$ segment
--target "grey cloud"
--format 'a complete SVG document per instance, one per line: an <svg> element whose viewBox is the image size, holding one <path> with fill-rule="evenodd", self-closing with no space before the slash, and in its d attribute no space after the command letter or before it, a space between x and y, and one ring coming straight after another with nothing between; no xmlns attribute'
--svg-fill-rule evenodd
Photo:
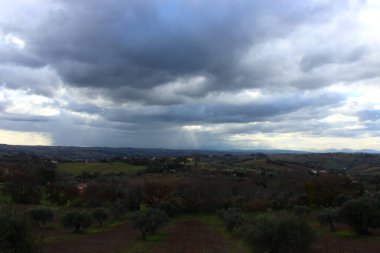
<svg viewBox="0 0 380 253"><path fill-rule="evenodd" d="M80 112L82 112L90 114L100 114L104 109L91 104L85 103L87 104L83 104L76 102L70 102L66 107L69 111Z"/></svg>
<svg viewBox="0 0 380 253"><path fill-rule="evenodd" d="M150 100L151 96L145 94L147 89L187 76L193 76L202 72L207 74L214 79L208 89L213 90L234 90L244 87L261 87L267 84L255 81L250 74L239 69L239 59L252 44L285 35L302 22L321 22L316 18L328 13L332 13L346 6L345 1L337 1L327 6L316 3L306 3L302 1L294 1L290 4L279 0L267 2L253 1L158 1L132 1L59 1L36 22L22 26L4 21L1 24L6 32L15 31L23 36L28 45L24 48L30 59L13 54L9 61L27 66L50 66L57 72L66 84L81 87L97 87L111 90L128 87L138 91L125 93L125 99Z"/></svg>
<svg viewBox="0 0 380 253"><path fill-rule="evenodd" d="M365 121L375 121L380 120L380 110L372 109L366 109L368 110L363 110L358 112L358 117L359 115L360 120Z"/></svg>
<svg viewBox="0 0 380 253"><path fill-rule="evenodd" d="M7 88L28 90L32 93L39 94L49 97L53 97L60 85L60 78L56 75L55 71L47 67L43 68L32 69L20 66L0 66L0 84L5 84Z"/></svg>
<svg viewBox="0 0 380 253"><path fill-rule="evenodd" d="M20 115L8 115L4 116L1 116L2 120L12 121L23 122L45 122L52 121L52 117L42 116L21 115Z"/></svg>
<svg viewBox="0 0 380 253"><path fill-rule="evenodd" d="M360 45L353 48L347 47L349 48L343 48L346 52L342 52L340 47L336 46L333 48L328 49L324 49L318 52L313 52L303 57L300 63L301 69L306 72L325 65L328 64L347 64L357 62L370 52L370 49L364 45Z"/></svg>
<svg viewBox="0 0 380 253"><path fill-rule="evenodd" d="M337 94L321 94L315 97L306 96L302 97L297 96L293 96L261 102L253 102L240 105L218 103L208 104L193 104L166 106L147 106L140 110L134 110L122 109L107 111L102 115L109 120L113 121L136 122L168 122L185 124L202 122L215 123L229 123L233 122L238 123L267 120L272 117L289 113L296 111L302 108L315 106L336 105L345 99Z"/></svg>
<svg viewBox="0 0 380 253"><path fill-rule="evenodd" d="M63 97L58 98L53 106L60 109L61 114L54 117L21 116L0 114L1 128L22 131L50 132L56 145L95 145L151 147L228 147L227 136L239 133L282 133L298 131L318 136L328 135L355 136L366 130L377 132L378 111L365 110L359 113L361 122L367 121L365 130L343 130L326 123L318 121L332 113L330 109L339 107L347 99L342 95L320 91L324 87L339 82L353 82L379 76L379 64L375 47L356 40L349 44L340 42L345 41L344 36L326 41L318 41L319 37L314 38L313 27L326 23L350 8L350 1L341 0L331 1L250 1L236 0L185 1L175 0L161 1L147 0L111 1L93 0L44 1L44 5L31 7L38 15L31 19L23 5L15 0L14 9L15 20L0 18L0 34L14 34L25 40L26 44L22 50L0 45L0 83L5 83L7 88L20 89L50 97L55 97L60 87L67 91ZM183 131L182 126L187 124L224 125L223 130L194 133ZM240 102L236 95L248 89L264 94L265 99ZM299 28L314 39L315 47L306 45L294 35ZM96 119L84 119L74 112L91 114ZM220 94L232 95L226 101L216 100ZM0 111L5 109L5 105L0 102ZM246 60L252 52L253 61ZM19 10L26 15L19 18ZM195 78L205 78L196 83ZM358 8L365 2L358 1Z"/></svg>

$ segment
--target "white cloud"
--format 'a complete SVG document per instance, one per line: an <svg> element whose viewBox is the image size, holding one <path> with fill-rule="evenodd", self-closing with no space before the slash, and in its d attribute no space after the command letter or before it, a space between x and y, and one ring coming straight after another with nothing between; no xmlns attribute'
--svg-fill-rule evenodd
<svg viewBox="0 0 380 253"><path fill-rule="evenodd" d="M60 110L54 105L55 101L52 99L39 95L30 94L26 91L22 90L14 90L8 89L4 87L0 87L0 98L2 97L6 105L5 109L2 111L8 114L19 115L47 116L55 116L60 114Z"/></svg>
<svg viewBox="0 0 380 253"><path fill-rule="evenodd" d="M309 149L338 148L380 148L378 118L375 110L380 110L380 33L377 26L380 22L380 5L378 1L330 1L326 0L298 1L281 5L290 16L285 18L264 1L247 7L267 8L264 12L254 9L254 13L238 8L230 14L229 1L223 1L224 7L219 10L211 8L220 5L219 1L198 2L193 6L200 21L194 21L192 9L180 4L176 8L182 8L186 17L182 20L177 13L156 13L160 2L146 1L147 8L130 3L131 16L136 15L136 20L118 16L118 2L86 1L15 0L0 2L0 118L2 126L0 142L32 144L43 143L93 145L119 145L179 147L212 147ZM163 38L155 26L167 33ZM235 6L247 6L241 1ZM173 19L184 23L172 24ZM311 10L312 16L304 17ZM113 22L109 22L111 12Z"/></svg>
<svg viewBox="0 0 380 253"><path fill-rule="evenodd" d="M380 137L372 137L364 135L359 137L346 137L324 136L316 136L310 135L300 132L294 132L292 133L268 133L246 134L239 134L230 136L227 140L235 147L239 147L249 149L261 147L292 150L321 150L334 148L339 149L379 149L380 145Z"/></svg>
<svg viewBox="0 0 380 253"><path fill-rule="evenodd" d="M5 45L6 44L10 44L15 47L19 49L23 49L25 46L25 41L20 38L16 36L11 34L7 34L4 38Z"/></svg>
<svg viewBox="0 0 380 253"><path fill-rule="evenodd" d="M32 132L23 131L25 132L4 130L0 129L0 139L2 144L19 145L50 145L52 144L52 140L50 134L46 133Z"/></svg>

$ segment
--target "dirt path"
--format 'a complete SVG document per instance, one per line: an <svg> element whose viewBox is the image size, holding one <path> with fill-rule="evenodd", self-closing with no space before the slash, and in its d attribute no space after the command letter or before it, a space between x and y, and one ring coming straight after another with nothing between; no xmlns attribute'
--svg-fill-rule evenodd
<svg viewBox="0 0 380 253"><path fill-rule="evenodd" d="M44 253L116 253L121 252L131 246L136 240L138 233L129 222L124 224L116 226L105 231L101 232L97 234L84 234L80 235L70 236L48 243L44 247Z"/></svg>
<svg viewBox="0 0 380 253"><path fill-rule="evenodd" d="M173 226L168 227L165 232L167 236L164 241L154 248L152 252L157 253L227 253L234 252L231 249L231 245L228 244L223 237L216 232L213 228L203 222L195 220L190 220L188 221L180 221L176 222Z"/></svg>
<svg viewBox="0 0 380 253"><path fill-rule="evenodd" d="M372 237L368 238L354 238L350 239L346 238L335 238L330 235L322 235L312 246L311 253L380 253L380 239Z"/></svg>

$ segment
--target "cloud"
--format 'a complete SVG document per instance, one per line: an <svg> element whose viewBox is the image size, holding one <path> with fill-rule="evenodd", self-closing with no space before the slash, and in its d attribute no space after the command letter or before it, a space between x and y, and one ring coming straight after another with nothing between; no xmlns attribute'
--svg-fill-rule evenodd
<svg viewBox="0 0 380 253"><path fill-rule="evenodd" d="M127 92L122 92L124 99L134 99L136 95L141 100L153 100L146 89L161 87L180 80L206 76L212 79L204 93L208 91L224 89L240 89L244 87L265 87L268 83L258 83L263 76L271 75L277 70L262 72L262 68L248 70L241 67L239 63L248 49L287 36L300 26L310 24L320 23L317 17L326 17L341 8L348 8L343 0L327 6L318 0L308 4L301 1L295 1L290 4L277 0L266 3L255 1L177 1L173 0L159 2L155 1L129 1L125 2L115 1L82 1L78 2L70 1L46 2L46 6L40 9L40 5L27 4L20 13L18 4L11 5L10 9L19 14L20 21L12 22L6 19L1 21L5 36L18 36L25 41L25 47L17 53L6 50L10 56L3 62L36 68L46 66L55 70L67 85L108 89L120 95L119 91L127 88ZM40 15L37 21L21 23L26 17L26 9ZM9 82L11 87L15 87L15 83Z"/></svg>
<svg viewBox="0 0 380 253"><path fill-rule="evenodd" d="M4 144L21 145L51 145L52 143L49 134L44 133L26 132L7 131L3 130L0 129L0 136L1 142Z"/></svg>
<svg viewBox="0 0 380 253"><path fill-rule="evenodd" d="M244 137L252 147L276 147L276 141L287 142L294 139L294 148L315 144L312 137L333 145L335 140L342 145L360 139L379 136L378 111L380 107L377 96L379 91L380 37L376 25L380 20L380 7L376 1L330 1L320 0L291 2L279 0L266 1L190 0L103 1L99 0L67 1L44 0L40 1L17 0L0 3L0 112L1 128L7 131L46 133L54 144L110 146L228 148L244 144Z"/></svg>

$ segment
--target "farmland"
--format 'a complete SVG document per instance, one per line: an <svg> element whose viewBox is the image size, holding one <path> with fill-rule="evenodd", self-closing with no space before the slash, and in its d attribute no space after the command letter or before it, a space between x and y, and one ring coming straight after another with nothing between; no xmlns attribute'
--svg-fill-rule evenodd
<svg viewBox="0 0 380 253"><path fill-rule="evenodd" d="M101 163L85 163L64 163L58 164L57 169L60 172L67 173L75 176L79 175L84 172L93 173L105 174L110 173L124 173L131 174L136 173L145 169L145 166L133 165L126 163L119 162Z"/></svg>
<svg viewBox="0 0 380 253"><path fill-rule="evenodd" d="M289 252L309 252L313 253L332 252L376 253L380 247L380 231L376 222L365 224L364 229L356 229L350 222L350 212L344 214L347 204L364 205L371 222L378 218L380 181L378 176L378 155L350 154L272 154L241 154L205 155L158 157L119 157L86 161L61 161L41 156L20 154L2 156L0 162L1 177L0 194L0 221L6 217L14 217L30 225L30 231L35 239L35 245L45 253L64 252L134 253L199 252L246 253L270 246L263 244L266 235L257 241L252 236L263 230L252 232L258 226L270 227L279 226L289 231L279 235L270 235L281 240L275 244L291 247L298 245L302 248L289 250ZM302 240L291 244L285 242L297 237L286 238L287 234L298 233L296 228L303 229L299 235ZM331 221L335 229L325 226ZM76 217L78 223L72 223L71 217ZM276 230L264 230L274 234Z"/></svg>

